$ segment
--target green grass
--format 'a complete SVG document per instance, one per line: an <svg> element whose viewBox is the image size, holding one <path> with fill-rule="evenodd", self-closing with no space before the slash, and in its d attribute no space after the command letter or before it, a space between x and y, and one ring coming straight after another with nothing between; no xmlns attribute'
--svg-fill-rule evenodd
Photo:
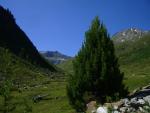
<svg viewBox="0 0 150 113"><path fill-rule="evenodd" d="M67 61L57 65L57 66L63 70L63 71L68 73L71 74L73 73L73 59L71 59Z"/></svg>
<svg viewBox="0 0 150 113"><path fill-rule="evenodd" d="M138 88L142 87L149 84L150 82L150 36L145 36L145 37L138 39L135 41L134 42L128 41L115 45L116 51L116 53L119 59L120 67L121 71L124 72L125 76L125 84L129 87L129 91L131 91Z"/></svg>
<svg viewBox="0 0 150 113"><path fill-rule="evenodd" d="M16 109L11 113L22 113L22 111L24 111L25 104L24 106L24 100L26 100L27 104L32 107L32 113L74 113L74 111L71 107L68 102L68 99L66 95L66 83L63 79L62 81L58 80L50 80L48 84L45 84L38 87L30 87L27 89L22 89L22 92L14 91L13 90L11 94L12 96L12 100L9 102L13 104L15 103L16 105ZM36 95L40 95L48 94L48 96L44 98L47 100L42 100L36 103L34 102L32 98ZM1 100L2 102L2 97Z"/></svg>
<svg viewBox="0 0 150 113"><path fill-rule="evenodd" d="M9 51L5 49L1 48L0 49L0 78L10 79L14 81L13 82L21 85L24 84L34 83L35 82L39 79L44 79L45 77L43 76L47 74L42 69L35 66L22 59L21 59ZM31 81L33 82L30 82Z"/></svg>
<svg viewBox="0 0 150 113"><path fill-rule="evenodd" d="M0 49L0 79L2 78L11 79L14 85L13 85L11 93L11 99L8 101L9 107L13 105L17 107L10 113L25 113L25 109L27 105L28 106L32 108L32 113L74 113L74 111L69 104L69 102L66 93L66 83L64 75L61 72L53 73L49 71L35 66L19 58L9 51L5 49L1 48ZM48 94L48 96L44 98L46 99L40 101L36 103L33 101L33 97L37 95L46 95L44 94ZM1 95L0 98L0 109L4 108L3 107L4 99ZM0 87L2 87L1 81L2 83L4 80L0 80Z"/></svg>
<svg viewBox="0 0 150 113"><path fill-rule="evenodd" d="M150 82L150 58L146 59L140 62L132 63L128 65L121 65L121 71L124 72L125 76L125 83L129 88L130 92L131 91L138 88L142 87L149 84Z"/></svg>

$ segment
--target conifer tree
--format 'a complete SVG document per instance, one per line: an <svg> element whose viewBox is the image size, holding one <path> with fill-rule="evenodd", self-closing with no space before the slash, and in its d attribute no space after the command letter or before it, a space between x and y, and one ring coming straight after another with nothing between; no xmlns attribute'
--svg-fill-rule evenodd
<svg viewBox="0 0 150 113"><path fill-rule="evenodd" d="M123 73L120 72L119 67L118 60L115 55L114 47L113 43L110 38L104 25L100 22L98 17L96 17L92 22L92 24L89 29L85 34L85 39L81 49L80 50L76 56L74 61L73 64L74 73L69 78L69 82L67 88L68 96L71 104L77 111L78 112L83 111L81 112L85 111L86 106L86 102L90 100L91 98L94 99L100 100L101 102L106 101L106 97L110 97L112 101L113 100L123 97L127 94L127 90L123 84Z"/></svg>

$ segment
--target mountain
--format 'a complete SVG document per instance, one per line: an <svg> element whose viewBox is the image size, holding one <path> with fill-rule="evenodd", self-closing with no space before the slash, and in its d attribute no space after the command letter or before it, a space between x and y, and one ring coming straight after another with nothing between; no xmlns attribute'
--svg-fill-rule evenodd
<svg viewBox="0 0 150 113"><path fill-rule="evenodd" d="M70 59L72 59L72 57L65 55L57 51L42 51L40 52L42 56L52 63L55 64L59 64L66 61Z"/></svg>
<svg viewBox="0 0 150 113"><path fill-rule="evenodd" d="M118 33L114 35L113 36L112 40L114 41L115 46L116 54L118 57L120 65L121 71L124 72L126 78L125 83L128 85L130 90L141 87L150 83L150 31L144 31L139 29L133 28L135 29L132 28L125 30Z"/></svg>
<svg viewBox="0 0 150 113"><path fill-rule="evenodd" d="M141 38L145 35L150 34L150 31L144 31L140 29L136 28L131 28L118 32L112 36L112 38L115 44L116 43L120 43L126 41L133 41L139 38Z"/></svg>
<svg viewBox="0 0 150 113"><path fill-rule="evenodd" d="M33 44L29 39L27 35L22 31L20 27L16 24L15 19L9 10L7 10L0 6L0 47L7 49L12 52L12 53L25 60L35 65L43 68L47 68L52 71L55 71L55 68L42 57L41 56L34 45Z"/></svg>

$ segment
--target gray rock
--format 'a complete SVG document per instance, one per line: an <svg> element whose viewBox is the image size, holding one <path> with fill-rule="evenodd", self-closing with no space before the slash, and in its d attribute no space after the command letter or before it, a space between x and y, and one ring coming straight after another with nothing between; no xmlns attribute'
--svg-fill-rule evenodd
<svg viewBox="0 0 150 113"><path fill-rule="evenodd" d="M37 102L44 99L44 98L48 96L48 94L44 94L46 95L37 95L32 98L34 102Z"/></svg>
<svg viewBox="0 0 150 113"><path fill-rule="evenodd" d="M131 103L128 98L126 98L122 100L124 104L125 107L128 107L130 104Z"/></svg>
<svg viewBox="0 0 150 113"><path fill-rule="evenodd" d="M96 113L108 113L107 107L98 107L98 110L97 108Z"/></svg>
<svg viewBox="0 0 150 113"><path fill-rule="evenodd" d="M142 99L138 99L137 103L141 105L144 105L145 103L146 102Z"/></svg>
<svg viewBox="0 0 150 113"><path fill-rule="evenodd" d="M130 103L131 107L132 107L136 109L138 109L140 107L144 106L145 102L143 99L139 99L135 97L136 98L132 98L131 101L131 105Z"/></svg>
<svg viewBox="0 0 150 113"><path fill-rule="evenodd" d="M135 103L136 104L138 100L137 97L135 97L130 100L131 103Z"/></svg>
<svg viewBox="0 0 150 113"><path fill-rule="evenodd" d="M113 108L115 110L119 109L117 108L119 107L115 105Z"/></svg>
<svg viewBox="0 0 150 113"><path fill-rule="evenodd" d="M127 107L122 107L121 106L120 111L124 113L125 111L126 113Z"/></svg>

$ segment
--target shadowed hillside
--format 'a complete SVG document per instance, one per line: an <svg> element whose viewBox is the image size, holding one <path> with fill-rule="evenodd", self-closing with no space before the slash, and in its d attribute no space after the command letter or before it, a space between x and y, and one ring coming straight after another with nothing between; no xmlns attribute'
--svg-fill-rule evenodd
<svg viewBox="0 0 150 113"><path fill-rule="evenodd" d="M19 27L15 22L13 15L9 11L4 9L5 8L0 7L0 113L56 113L70 113L74 111L70 106L66 94L66 82L64 78L64 74L51 64L50 64L40 55L35 47L23 31Z"/></svg>
<svg viewBox="0 0 150 113"><path fill-rule="evenodd" d="M33 44L29 39L26 34L22 31L18 25L16 24L15 19L9 10L5 10L4 8L0 6L0 47L6 48L8 49L15 54L20 57L40 67L47 68L54 72L55 68L44 59L41 57L36 48Z"/></svg>

